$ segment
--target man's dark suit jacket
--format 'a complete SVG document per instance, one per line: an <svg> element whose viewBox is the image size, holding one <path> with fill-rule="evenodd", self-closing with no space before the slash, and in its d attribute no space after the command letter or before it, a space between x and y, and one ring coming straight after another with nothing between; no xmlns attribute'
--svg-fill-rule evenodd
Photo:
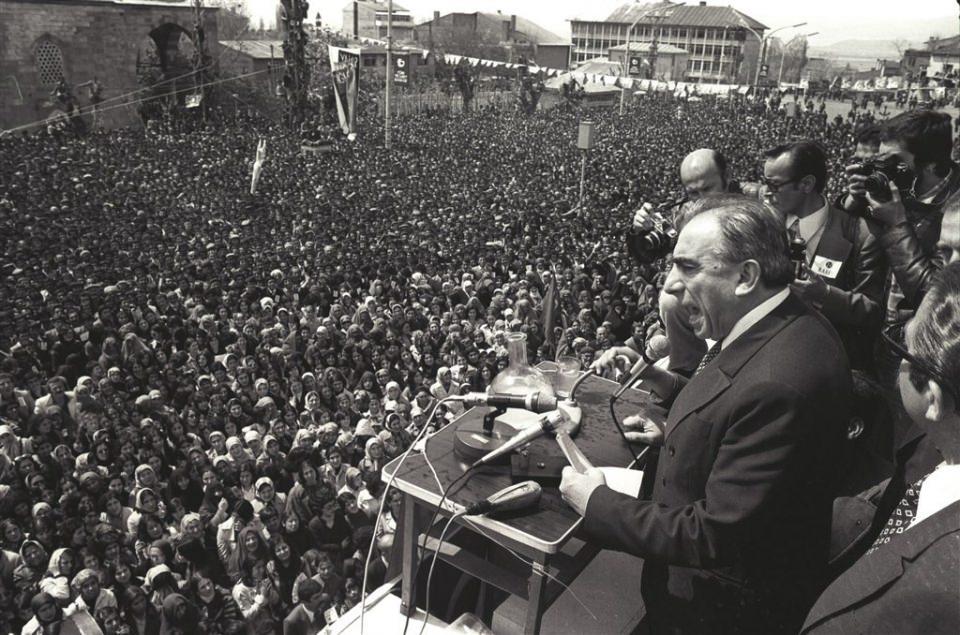
<svg viewBox="0 0 960 635"><path fill-rule="evenodd" d="M284 620L283 625L283 635L315 635L324 628L326 624L320 611L316 615L317 621L313 624L302 605L297 605Z"/></svg>
<svg viewBox="0 0 960 635"><path fill-rule="evenodd" d="M847 360L836 332L825 319L792 295L727 347L708 367L693 377L677 395L666 419L664 442L656 469L652 500L638 500L602 486L589 497L584 526L590 540L606 548L622 550L645 558L642 591L652 632L713 633L738 632L761 633L797 632L809 607L824 587L837 456L847 423L851 381Z"/></svg>
<svg viewBox="0 0 960 635"><path fill-rule="evenodd" d="M874 366L874 347L884 319L883 301L887 272L886 261L882 247L869 231L865 221L831 207L828 211L827 221L816 250L814 264L822 263L823 277L828 286L828 295L815 306L832 324L840 336L848 355L852 369L868 369Z"/></svg>
<svg viewBox="0 0 960 635"><path fill-rule="evenodd" d="M960 632L960 509L960 502L956 502L897 536L873 552L863 557L829 586L809 613L802 629L802 634L893 633L900 635L918 635L955 634Z"/></svg>

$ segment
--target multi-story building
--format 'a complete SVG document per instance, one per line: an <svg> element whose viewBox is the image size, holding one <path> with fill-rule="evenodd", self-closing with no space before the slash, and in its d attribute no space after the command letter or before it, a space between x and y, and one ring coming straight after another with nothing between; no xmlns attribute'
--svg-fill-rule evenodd
<svg viewBox="0 0 960 635"><path fill-rule="evenodd" d="M538 45L553 45L563 41L561 37L528 20L513 14L476 12L472 13L450 13L442 16L439 11L434 11L433 19L418 24L414 29L414 37L417 43L432 50L436 48L445 52L504 61L515 61L522 57L536 60L540 63L557 63L563 60L563 51L556 55L555 47L551 54L546 50L538 56ZM567 68L565 62L561 68Z"/></svg>
<svg viewBox="0 0 960 635"><path fill-rule="evenodd" d="M652 44L640 42L631 42L630 49L630 57L638 57L646 62L642 70L649 70L641 75L649 75L656 79L663 81L681 81L685 78L688 65L688 52L681 48L667 44L658 44L655 55L652 50ZM609 48L608 58L612 62L623 64L627 51L626 43Z"/></svg>
<svg viewBox="0 0 960 635"><path fill-rule="evenodd" d="M357 38L368 38L385 40L387 36L388 20L390 13L387 2L380 2L372 0L357 0L346 3L342 10L342 32ZM414 21L412 14L394 1L392 9L392 37L395 42L412 41Z"/></svg>
<svg viewBox="0 0 960 635"><path fill-rule="evenodd" d="M768 28L756 20L729 6L710 6L702 1L695 5L660 2L646 5L628 4L619 7L603 21L571 20L574 65L593 58L607 55L610 49L626 43L628 28L636 22L630 33L631 49L634 43L656 43L676 47L687 52L686 70L683 77L686 81L748 83L753 80L763 34Z"/></svg>

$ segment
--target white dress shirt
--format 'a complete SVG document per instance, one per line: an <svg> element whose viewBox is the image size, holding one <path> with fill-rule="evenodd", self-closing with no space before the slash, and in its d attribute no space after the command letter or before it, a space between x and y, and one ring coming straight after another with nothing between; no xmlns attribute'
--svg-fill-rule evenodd
<svg viewBox="0 0 960 635"><path fill-rule="evenodd" d="M784 288L773 296L764 301L740 318L735 324L728 335L724 338L721 344L721 350L726 349L732 342L778 307L789 295L789 288Z"/></svg>
<svg viewBox="0 0 960 635"><path fill-rule="evenodd" d="M825 202L823 207L808 216L799 219L798 229L801 237L806 243L806 251L808 264L813 261L815 255L826 224L828 220L829 204ZM789 229L798 218L792 214L788 214L786 218L786 227Z"/></svg>
<svg viewBox="0 0 960 635"><path fill-rule="evenodd" d="M914 526L960 499L960 464L953 465L942 463L923 481L919 494L916 516L910 527Z"/></svg>

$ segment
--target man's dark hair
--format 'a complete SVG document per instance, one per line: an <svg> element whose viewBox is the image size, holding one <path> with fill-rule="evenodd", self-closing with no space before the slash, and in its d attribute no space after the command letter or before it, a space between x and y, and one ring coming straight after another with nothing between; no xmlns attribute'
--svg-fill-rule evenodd
<svg viewBox="0 0 960 635"><path fill-rule="evenodd" d="M944 386L944 390L951 391L953 395L960 395L960 262L948 265L936 277L918 309L913 327L908 333L910 347L917 358L930 364L951 382L951 386ZM914 365L911 365L910 380L919 391L930 378Z"/></svg>
<svg viewBox="0 0 960 635"><path fill-rule="evenodd" d="M297 588L297 593L301 603L307 602L317 594L323 592L323 586L315 580L309 578L302 581Z"/></svg>
<svg viewBox="0 0 960 635"><path fill-rule="evenodd" d="M920 167L932 164L940 167L949 164L952 148L952 138L951 117L947 113L924 110L915 110L901 113L885 123L881 130L881 139L887 142L891 141L899 143L909 152L914 155L916 165Z"/></svg>
<svg viewBox="0 0 960 635"><path fill-rule="evenodd" d="M862 125L854 131L854 137L857 144L873 147L878 147L881 141L881 129L879 125L871 123Z"/></svg>
<svg viewBox="0 0 960 635"><path fill-rule="evenodd" d="M716 215L721 239L714 250L715 255L724 262L736 264L753 259L760 264L761 280L767 287L783 287L794 280L793 266L789 258L789 247L782 220L771 210L758 201L743 195L726 194L715 198L706 198L686 217L687 221L702 214L709 213Z"/></svg>
<svg viewBox="0 0 960 635"><path fill-rule="evenodd" d="M791 173L794 179L798 180L808 175L815 176L815 188L818 193L822 193L825 189L827 177L827 164L826 151L817 143L808 139L779 145L763 153L766 159L776 159L785 154L790 154Z"/></svg>

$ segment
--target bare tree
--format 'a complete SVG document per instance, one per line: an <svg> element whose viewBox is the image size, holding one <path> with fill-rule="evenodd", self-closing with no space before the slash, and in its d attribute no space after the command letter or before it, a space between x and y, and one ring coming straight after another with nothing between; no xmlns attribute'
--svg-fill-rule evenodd
<svg viewBox="0 0 960 635"><path fill-rule="evenodd" d="M249 33L251 25L248 11L244 4L235 0L207 0L207 5L218 7L217 16L217 24L218 38L222 40L228 40L247 39L243 36Z"/></svg>
<svg viewBox="0 0 960 635"><path fill-rule="evenodd" d="M897 52L898 58L902 59L907 51L910 47L910 43L908 40L900 38L901 39L895 39L891 41L891 44Z"/></svg>

